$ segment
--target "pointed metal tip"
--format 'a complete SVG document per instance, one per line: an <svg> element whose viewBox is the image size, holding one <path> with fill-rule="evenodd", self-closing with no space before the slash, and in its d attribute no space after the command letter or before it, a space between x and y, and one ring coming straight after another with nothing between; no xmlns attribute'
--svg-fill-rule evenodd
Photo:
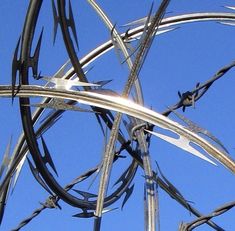
<svg viewBox="0 0 235 231"><path fill-rule="evenodd" d="M97 195L92 193L87 192L75 189L73 189L73 191L84 197L86 199L93 198L97 197Z"/></svg>
<svg viewBox="0 0 235 231"><path fill-rule="evenodd" d="M41 74L41 70L37 76L36 76L35 80L39 80L42 79L43 76Z"/></svg>
<svg viewBox="0 0 235 231"><path fill-rule="evenodd" d="M26 157L28 153L27 151L26 153L18 165L15 172L14 181L12 183L12 189L11 194L13 194L15 188L20 175L21 171L26 159Z"/></svg>
<svg viewBox="0 0 235 231"><path fill-rule="evenodd" d="M9 167L11 163L12 159L10 156L10 152L12 140L12 136L11 134L10 139L5 150L5 152L3 156L2 162L0 168L0 178L1 178L6 168L10 168Z"/></svg>
<svg viewBox="0 0 235 231"><path fill-rule="evenodd" d="M223 6L223 7L231 10L235 10L235 6Z"/></svg>
<svg viewBox="0 0 235 231"><path fill-rule="evenodd" d="M118 209L118 207L114 207L116 208L107 208L103 209L102 213L105 214L103 213L107 213Z"/></svg>
<svg viewBox="0 0 235 231"><path fill-rule="evenodd" d="M59 19L56 8L54 1L55 0L51 0L52 4L53 17L54 21L53 37L53 46L54 46L56 38L58 26Z"/></svg>
<svg viewBox="0 0 235 231"><path fill-rule="evenodd" d="M219 21L217 23L224 25L231 26L235 26L235 22Z"/></svg>
<svg viewBox="0 0 235 231"><path fill-rule="evenodd" d="M47 185L41 177L37 168L33 166L33 165L29 158L27 157L26 157L31 171L33 175L36 180L49 194L53 196L53 194Z"/></svg>
<svg viewBox="0 0 235 231"><path fill-rule="evenodd" d="M44 28L43 26L37 43L33 56L31 58L31 65L34 79L37 79L38 77L38 67L39 57L41 46L42 39Z"/></svg>
<svg viewBox="0 0 235 231"><path fill-rule="evenodd" d="M89 218L94 217L94 212L85 212L87 211L80 213L72 215L72 217L81 218Z"/></svg>
<svg viewBox="0 0 235 231"><path fill-rule="evenodd" d="M171 27L173 28L162 29L157 31L156 35L159 35L174 31L180 29L180 27Z"/></svg>
<svg viewBox="0 0 235 231"><path fill-rule="evenodd" d="M12 105L13 105L15 94L16 77L17 71L20 71L21 67L20 69L20 63L17 56L18 56L19 47L21 40L21 36L20 36L17 42L17 43L14 53L12 63L12 84L11 82L12 86Z"/></svg>
<svg viewBox="0 0 235 231"><path fill-rule="evenodd" d="M50 153L48 148L42 135L41 134L41 139L44 152L44 159L46 163L48 163L53 170L57 177L58 177L58 174L55 166Z"/></svg>
<svg viewBox="0 0 235 231"><path fill-rule="evenodd" d="M79 50L78 38L77 37L76 28L74 20L72 8L71 3L71 1L69 0L69 17L68 22L73 34L76 45L78 50Z"/></svg>
<svg viewBox="0 0 235 231"><path fill-rule="evenodd" d="M115 22L112 28L110 33L111 35L111 37L113 37L113 33L114 33L116 27L116 23Z"/></svg>
<svg viewBox="0 0 235 231"><path fill-rule="evenodd" d="M187 137L181 136L177 139L178 138L175 138L159 133L147 130L146 131L153 135L160 138L160 139L164 140L169 143L176 146L181 149L190 153L212 164L216 166L217 166L217 164L208 158L203 154L196 149L190 144L191 142ZM199 144L193 143L199 147L201 146Z"/></svg>
<svg viewBox="0 0 235 231"><path fill-rule="evenodd" d="M123 208L126 203L132 194L134 189L134 183L131 187L126 189L126 194L122 204L121 208L123 211Z"/></svg>

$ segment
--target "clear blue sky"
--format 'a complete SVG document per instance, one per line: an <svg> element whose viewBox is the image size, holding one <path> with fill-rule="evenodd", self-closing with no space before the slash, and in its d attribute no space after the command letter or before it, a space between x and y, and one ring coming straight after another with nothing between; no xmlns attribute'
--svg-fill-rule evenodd
<svg viewBox="0 0 235 231"><path fill-rule="evenodd" d="M156 37L152 48L140 75L140 79L143 85L145 105L156 111L161 112L178 101L177 90L183 92L194 88L197 82L202 83L213 76L219 69L235 60L235 27L222 25L215 22L203 22L184 25L180 25L178 29ZM153 163L157 160L164 174L198 210L206 214L212 211L224 203L234 201L235 181L234 175L218 163L217 168L165 142L153 137L150 152ZM59 173L59 181L63 186L87 169L99 163L102 155L104 139L93 115L74 112L66 112L57 124L44 135ZM196 103L196 108L187 108L184 115L211 132L222 141L235 160L235 151L234 134L235 130L234 111L235 99L234 94L235 86L234 69L214 84L204 97ZM2 0L0 4L0 84L9 84L11 80L11 61L16 44L22 30L27 6L29 1L22 1ZM0 230L6 231L15 227L21 220L29 215L47 198L47 194L34 179L26 163L14 192L9 198L3 222ZM37 39L43 26L44 32L39 67L43 75L53 75L68 58L62 39L60 28L58 29L55 47L52 44L53 19L50 1L44 1L35 35ZM117 230L132 230L139 231L144 230L143 219L143 173L140 169L136 175L134 192L123 210L120 210L122 199L111 208L119 207L119 209L104 215L103 220L102 231ZM110 39L110 33L86 1L71 1L74 8L74 14L80 49L78 57L82 57L97 46ZM28 231L55 230L92 230L93 220L89 219L85 220L73 218L72 215L80 211L61 202L62 210L46 210L22 230ZM99 80L110 79L114 80L107 86L121 93L128 74L128 70L126 64L120 65L114 51L111 51L92 64L93 68L88 74L90 82ZM117 29L123 32L121 25L144 16L148 13L152 1L137 0L125 1L118 0L114 1L98 1L113 22L117 24ZM0 158L3 153L12 133L14 147L21 132L21 122L19 116L19 109L17 99L12 108L10 99L0 99L0 119L1 123L0 136ZM163 191L159 188L161 230L166 231L177 230L181 221L186 222L192 221L196 218L174 201ZM234 1L217 0L191 1L184 0L178 1L173 0L168 8L166 17L185 13L200 12L234 12L221 7L225 5L232 6ZM235 230L234 218L235 214L235 209L213 220L229 231ZM113 168L113 174L116 178L130 161L128 157L122 160ZM90 190L97 194L98 179ZM211 227L203 226L196 230L210 231ZM81 185L82 189L87 189L87 185ZM170 116L173 120L177 118Z"/></svg>

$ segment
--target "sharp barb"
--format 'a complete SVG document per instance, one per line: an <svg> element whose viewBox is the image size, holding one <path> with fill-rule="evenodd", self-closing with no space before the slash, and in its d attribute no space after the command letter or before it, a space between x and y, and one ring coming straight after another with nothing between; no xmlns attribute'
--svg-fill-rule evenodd
<svg viewBox="0 0 235 231"><path fill-rule="evenodd" d="M84 197L84 199L89 200L89 198L93 198L98 197L96 196L98 195L87 192L74 189L72 190Z"/></svg>
<svg viewBox="0 0 235 231"><path fill-rule="evenodd" d="M129 170L129 168L124 171L124 172L114 184L113 186L114 186L120 183L120 182L124 182L127 174Z"/></svg>
<svg viewBox="0 0 235 231"><path fill-rule="evenodd" d="M99 85L97 84L85 82L79 81L78 78L73 80L60 78L54 77L42 76L41 78L46 81L52 83L53 83L55 88L65 90L69 90L74 86L82 87L86 86L93 87L99 87Z"/></svg>
<svg viewBox="0 0 235 231"><path fill-rule="evenodd" d="M89 218L94 217L94 212L87 212L87 210L83 209L83 211L84 212L73 215L73 217L82 218ZM118 208L108 209L109 208L105 209L101 212L104 213L105 213L113 211L117 209Z"/></svg>
<svg viewBox="0 0 235 231"><path fill-rule="evenodd" d="M235 7L233 6L223 6L228 9L235 10Z"/></svg>
<svg viewBox="0 0 235 231"><path fill-rule="evenodd" d="M125 33L124 38L123 36L124 41L127 41L129 38L129 34L130 28L128 28Z"/></svg>
<svg viewBox="0 0 235 231"><path fill-rule="evenodd" d="M103 80L95 82L95 84L100 85L96 88L101 88L106 85L112 81L114 81L112 79L110 80Z"/></svg>
<svg viewBox="0 0 235 231"><path fill-rule="evenodd" d="M73 14L71 3L71 1L69 0L69 15L68 24L70 27L72 31L76 44L78 51L79 49L78 40L76 30L74 19Z"/></svg>
<svg viewBox="0 0 235 231"><path fill-rule="evenodd" d="M0 180L2 176L5 169L9 167L11 161L10 154L10 149L12 141L12 136L11 136L6 148L3 158L2 163L0 169Z"/></svg>
<svg viewBox="0 0 235 231"><path fill-rule="evenodd" d="M28 163L31 171L33 175L39 184L51 195L53 195L52 193L45 183L40 176L38 171L33 165L29 159L28 157L27 159Z"/></svg>
<svg viewBox="0 0 235 231"><path fill-rule="evenodd" d="M115 52L119 62L120 63L122 64L123 63L122 60L121 54L120 50L121 50L119 45L117 41L116 40L116 36L115 38L114 32L116 25L115 23L111 31L111 38L114 48Z"/></svg>
<svg viewBox="0 0 235 231"><path fill-rule="evenodd" d="M58 177L58 174L55 166L51 157L51 155L46 144L44 139L43 136L41 136L42 146L43 144L44 156L43 158L46 164L47 162L53 170Z"/></svg>
<svg viewBox="0 0 235 231"><path fill-rule="evenodd" d="M95 216L94 213L95 212L87 212L87 211L86 209L82 209L83 211L84 212L73 215L73 217L84 218L90 218ZM118 208L113 208L109 209L111 208L105 208L107 209L103 209L102 214L116 210Z"/></svg>
<svg viewBox="0 0 235 231"><path fill-rule="evenodd" d="M53 36L53 46L55 43L57 32L58 27L59 19L56 8L54 1L55 0L50 1L52 2L52 6L53 16L54 21Z"/></svg>
<svg viewBox="0 0 235 231"><path fill-rule="evenodd" d="M18 72L21 68L20 67L20 63L18 59L18 55L19 47L21 39L21 36L20 36L17 43L14 54L12 64L12 105L14 100L15 94L15 90L16 80L17 70Z"/></svg>
<svg viewBox="0 0 235 231"><path fill-rule="evenodd" d="M127 188L125 197L122 204L121 208L123 209L124 206L130 197L133 192L134 187L134 183L130 188Z"/></svg>
<svg viewBox="0 0 235 231"><path fill-rule="evenodd" d="M115 210L118 209L117 207L115 208L107 208L103 209L102 213L105 214L103 213L107 213Z"/></svg>
<svg viewBox="0 0 235 231"><path fill-rule="evenodd" d="M176 92L178 93L179 98L182 98L181 92L180 91Z"/></svg>
<svg viewBox="0 0 235 231"><path fill-rule="evenodd" d="M189 119L185 117L185 116L181 114L176 111L169 108L174 114L186 124L188 125L189 130L194 132L203 134L204 135L212 140L217 144L227 153L228 153L228 151L224 146L221 141L212 134L207 130L198 126L197 124L193 122Z"/></svg>
<svg viewBox="0 0 235 231"><path fill-rule="evenodd" d="M13 193L17 182L19 178L20 173L22 169L24 162L25 164L25 158L26 160L27 153L26 153L18 165L16 169L16 171L13 182L12 183L12 189L11 194Z"/></svg>
<svg viewBox="0 0 235 231"><path fill-rule="evenodd" d="M179 29L179 27L172 27L174 28L161 29L162 30L159 29L156 34L156 35L160 35L166 33Z"/></svg>
<svg viewBox="0 0 235 231"><path fill-rule="evenodd" d="M89 73L94 67L95 66L92 66L90 67L86 70L84 72L85 75Z"/></svg>
<svg viewBox="0 0 235 231"><path fill-rule="evenodd" d="M56 78L61 78L65 75L65 71L68 66L69 66L70 62L70 60L68 60L54 75L53 77Z"/></svg>
<svg viewBox="0 0 235 231"><path fill-rule="evenodd" d="M38 79L39 75L38 74L38 64L40 51L42 38L43 34L43 28L42 30L39 37L34 53L30 60L30 66L32 67L33 77L36 79Z"/></svg>
<svg viewBox="0 0 235 231"><path fill-rule="evenodd" d="M191 146L190 145L190 140L185 137L181 136L177 139L155 132L151 132L153 131L145 130L151 134L156 136L184 150L206 161L214 165L216 165L215 163L204 155L202 154L197 150Z"/></svg>
<svg viewBox="0 0 235 231"><path fill-rule="evenodd" d="M146 23L147 19L148 16L137 20L132 21L132 22L121 25L121 27L128 27L132 26L141 25Z"/></svg>
<svg viewBox="0 0 235 231"><path fill-rule="evenodd" d="M223 25L234 26L235 26L235 22L221 21L217 22L221 24Z"/></svg>
<svg viewBox="0 0 235 231"><path fill-rule="evenodd" d="M73 215L73 217L82 218L89 218L94 217L94 212L88 212L85 210L83 210L84 212Z"/></svg>

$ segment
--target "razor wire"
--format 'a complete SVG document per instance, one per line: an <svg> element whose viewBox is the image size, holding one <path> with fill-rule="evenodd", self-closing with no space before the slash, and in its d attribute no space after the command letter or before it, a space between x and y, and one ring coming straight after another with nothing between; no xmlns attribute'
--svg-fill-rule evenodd
<svg viewBox="0 0 235 231"><path fill-rule="evenodd" d="M26 91L25 96L20 96L25 86L29 85L29 77L28 70L32 69L34 79L37 80L44 78L38 71L38 63L43 34L43 29L39 37L34 52L31 51L32 44L42 1L32 0L29 5L28 11L22 35L18 42L16 47L12 65L12 84L8 89L13 102L15 97L19 97L22 122L24 129L24 137L26 143L22 142L21 148L17 152L12 161L12 170L8 171L4 179L1 184L1 198L4 203L6 198L2 198L9 189L12 174L17 168L28 150L32 153L33 164L28 158L28 163L35 178L41 185L46 190L51 194L41 208L35 210L30 217L23 220L15 230L19 230L26 225L46 208L55 208L60 207L57 202L61 199L72 206L80 208L82 212L74 216L80 217L96 217L95 211L98 200L89 200L94 197L88 192L77 191L83 198L78 198L68 192L74 186L97 172L103 166L101 165L89 170L85 173L63 188L55 179L45 165L48 164L56 171L45 142L42 136L44 129L50 129L64 111L71 110L80 110L74 106L77 100L71 99L66 103L63 101L54 101L53 97L48 97L44 103L33 105L29 102L32 95ZM121 144L120 150L114 153L114 163L121 157L121 151L126 150L134 160L129 167L121 176L118 183L122 183L114 192L102 199L104 202L104 208L118 200L125 193L124 204L132 194L133 187L132 183L138 166L144 168L149 168L149 166L144 166L144 157L140 153L142 143L137 138L136 147L130 145L140 130L145 140L141 140L149 145L151 141L151 135L144 133L143 127L153 131L154 126L150 123L147 124L142 122L131 127L132 134L127 141L120 130L117 130L117 134L115 138L115 144L118 140ZM72 5L70 1L58 0L56 5L52 0L52 9L54 20L54 41L55 43L56 30L59 24L63 32L63 41L67 49L72 65L72 69L65 79L70 79L75 73L84 82L88 82L82 66L87 64L82 62L76 55L74 43L78 48L78 43ZM152 41L150 41L150 45L145 47L144 41L148 39L149 32L155 36L156 30L162 26L176 24L187 22L187 16L189 22L204 20L235 21L235 14L230 14L222 13L208 17L209 13L195 16L190 15L186 15L184 20L182 16L176 17L172 20L165 18L157 22L157 25L151 24L152 16L145 20L144 26L128 31L121 36L126 45L137 33L142 33L142 39L136 53L143 45L143 50L141 56L144 59L137 60L136 66L142 67L144 60ZM203 216L187 202L179 191L164 176L160 176L155 172L151 170L151 179L164 190L173 198L183 205L187 209L199 217L198 219L191 223L181 225L181 230L190 230L202 224L207 223L216 230L224 230L209 220L216 216L218 216L226 212L234 206L234 202L221 207L207 216ZM178 92L179 97L179 101L161 114L167 116L181 107L184 112L186 107L194 106L197 101L205 94L214 83L222 77L235 66L235 61L222 68L210 79L204 83L197 83L194 89L182 93ZM29 108L35 106L39 108L39 115L46 108L52 108L58 111L51 115L50 114L40 131L34 131L34 124L37 119L34 120ZM100 107L94 104L90 107L95 113L99 124L102 119L107 126L111 130L115 120L112 113L109 109ZM117 46L113 37L110 42L105 48L101 46L88 54L87 63L103 54L112 47ZM186 123L193 128L193 132L197 131L208 135L209 138L218 143L217 140L206 131L193 124L184 117L179 117ZM38 140L39 136L41 139L45 156L42 155L42 151L38 147ZM93 85L84 85L84 90L88 91L93 89ZM4 87L0 87L0 98L4 91ZM97 225L93 230L100 230L100 225ZM137 89L135 97L139 97L140 93ZM66 14L66 2L68 6L68 17ZM1 210L1 216L3 216L4 210L4 206ZM153 230L154 225L150 225L149 230ZM136 55L132 53L129 58ZM166 0L161 2L167 4ZM146 182L150 179L146 178Z"/></svg>

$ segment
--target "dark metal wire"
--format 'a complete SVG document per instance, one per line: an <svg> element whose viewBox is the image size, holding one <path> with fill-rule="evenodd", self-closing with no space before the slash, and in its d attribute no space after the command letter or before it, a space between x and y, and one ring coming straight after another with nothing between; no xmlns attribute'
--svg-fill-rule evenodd
<svg viewBox="0 0 235 231"><path fill-rule="evenodd" d="M196 88L198 91L206 87L206 91L207 91L212 84L227 73L230 70L235 66L235 62L234 61L231 63L223 67L218 71L216 73L213 77L204 83L202 84L197 88ZM30 217L22 221L19 225L20 228L24 226L28 223L35 217L40 214L41 211L46 208L45 206L41 208L34 211ZM75 181L65 187L66 190L70 190L74 185L78 183L76 179ZM172 111L170 110L166 110L168 111L161 113L164 115L169 115ZM177 109L183 107L183 103L181 106L180 103L181 102L179 102L174 105L178 105ZM195 101L199 100L202 97L197 97L199 98L195 98ZM190 92L196 93L195 92L197 91L195 89ZM192 101L190 105L186 105L189 107L193 105ZM211 219L209 219L203 222L204 223L205 223ZM173 106L169 108L175 108L175 106ZM146 126L146 124L142 124L142 126ZM200 220L201 216L200 218L197 220ZM40 212L37 211L40 210ZM217 216L221 214L216 215ZM208 87L206 86L210 86ZM91 171L93 171L92 169ZM217 230L219 230L218 228ZM183 229L182 231L184 231Z"/></svg>
<svg viewBox="0 0 235 231"><path fill-rule="evenodd" d="M170 107L168 108L171 108L161 113L166 116L168 116L172 111L177 109L182 108L184 109L186 107L194 106L197 101L205 94L214 83L222 77L235 66L235 61L234 61L229 64L223 67L213 75L211 79L207 80L205 83L201 84L197 84L196 88L193 89L185 92L182 94L180 94L180 99L177 103Z"/></svg>
<svg viewBox="0 0 235 231"><path fill-rule="evenodd" d="M217 216L223 215L222 214L227 212L235 206L235 201L232 202L228 203L227 203L218 208L209 214L207 215L202 216L193 221L189 223L182 223L180 226L179 231L190 231L204 224L213 218Z"/></svg>
<svg viewBox="0 0 235 231"><path fill-rule="evenodd" d="M34 211L32 215L22 221L15 230L19 230L26 225L46 208L60 208L58 202L61 198L72 205L84 209L95 209L95 203L91 203L85 198L81 202L66 192L71 190L75 185L84 180L96 172L99 167L96 167L88 171L63 188L50 176L50 173L43 162L40 158L40 150L37 149L36 141L37 135L28 128L33 126L30 112L23 104L29 102L29 99L20 99L22 116L25 133L29 148L33 154L34 161L39 172L49 187L54 191L54 195L50 196L42 206ZM14 73L19 72L19 83L28 85L28 69L32 67L34 78L38 77L37 69L37 65L42 35L40 35L36 49L33 57L30 57L32 40L40 8L42 1L31 0L23 34L20 59L16 59L12 69ZM168 116L174 109L182 108L184 112L186 107L194 106L195 102L201 98L217 80L226 74L229 70L235 66L235 60L232 63L222 68L209 80L202 84L197 83L195 89L183 93L179 93L180 100L168 110L162 113L163 115ZM235 202L224 205L217 209L209 215L203 216L199 214L181 198L184 206L195 214L200 217L191 223L185 224L181 224L180 231L192 230L202 224L207 223L217 230L224 230L209 220L214 217L222 214L234 207ZM64 37L64 41L71 59L75 72L83 77L84 81L87 81L75 52L72 41L69 35ZM176 192L173 186L169 181L165 182L160 177L156 178L156 174L153 170L154 181L170 195L179 202L181 195L178 191ZM74 29L71 3L69 2L69 18L64 21L66 25L62 25L63 23L62 17L56 16L56 23L61 24L62 30L66 28L66 31L70 26L75 36ZM137 163L143 168L143 160L135 154L133 156L133 150L130 150L130 146L123 141L121 149L125 149L129 152ZM110 201L116 201L110 198L119 198L124 192L127 192L131 180L131 176L130 179L122 179L123 187L126 187L126 191L124 190L118 196L118 191L114 193L109 197ZM109 123L109 128L112 127L113 121L107 119L109 112L101 112L103 120ZM12 87L12 101L17 93L15 90L16 76L13 76ZM65 11L64 5L65 1L61 0L62 6L57 9ZM143 62L139 61L137 64L137 69L141 69ZM138 125L133 128L133 134L139 129ZM144 51L140 57L144 60L146 55ZM147 136L146 144L150 142L150 136ZM19 40L16 51L18 51L20 40ZM136 78L136 73L138 70L132 75ZM76 44L78 45L77 38L75 37ZM148 51L148 47L142 50ZM155 26L150 30L154 31ZM114 160L114 161L118 159L117 155ZM10 178L6 178L8 183ZM149 44L151 44L151 36L150 39ZM1 215L3 215L4 208L3 210ZM135 170L133 167L133 173ZM35 140L35 142L30 141Z"/></svg>

